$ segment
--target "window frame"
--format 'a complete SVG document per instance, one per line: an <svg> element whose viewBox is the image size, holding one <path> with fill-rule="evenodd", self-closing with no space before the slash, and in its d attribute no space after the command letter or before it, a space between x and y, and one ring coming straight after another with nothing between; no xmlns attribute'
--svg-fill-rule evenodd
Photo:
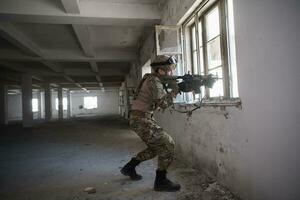
<svg viewBox="0 0 300 200"><path fill-rule="evenodd" d="M199 26L199 22L201 22L201 30L203 54L203 62L204 74L208 74L208 55L207 48L209 41L206 40L207 31L206 26L206 18L208 13L217 7L219 11L219 26L220 34L214 38L220 37L220 46L221 62L223 84L223 96L221 96L222 99L229 99L231 98L229 78L229 67L227 37L227 28L228 24L226 14L226 0L206 0L200 4L198 8L194 10L188 18L182 23L183 44L184 50L183 48L184 69L187 74L186 68L188 68L187 63L194 64L193 56L192 41L193 37L192 34L192 30L193 24L195 27L196 42L197 62L197 74L201 74L201 59ZM210 99L220 99L220 97L214 97L210 97L210 90L205 87L203 96ZM193 65L189 67L193 71L190 73L194 74L194 70L195 66ZM187 48L187 42L188 38L190 41L189 51ZM189 31L186 30L189 29L190 35L189 37L185 34ZM190 57L191 61L189 62L186 60ZM189 52L192 55L188 55ZM213 39L209 40L212 41Z"/></svg>

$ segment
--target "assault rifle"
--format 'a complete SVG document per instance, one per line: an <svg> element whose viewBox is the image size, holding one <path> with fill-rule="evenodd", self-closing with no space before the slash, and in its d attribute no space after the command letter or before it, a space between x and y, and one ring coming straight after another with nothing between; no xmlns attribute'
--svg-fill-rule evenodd
<svg viewBox="0 0 300 200"><path fill-rule="evenodd" d="M214 84L218 79L218 77L214 75L210 74L206 75L196 75L186 74L182 76L167 76L163 77L162 81L166 90L170 89L174 89L174 84L175 82L178 86L179 93L184 92L192 92L192 91L197 94L201 93L200 87L203 86L210 88L212 88Z"/></svg>

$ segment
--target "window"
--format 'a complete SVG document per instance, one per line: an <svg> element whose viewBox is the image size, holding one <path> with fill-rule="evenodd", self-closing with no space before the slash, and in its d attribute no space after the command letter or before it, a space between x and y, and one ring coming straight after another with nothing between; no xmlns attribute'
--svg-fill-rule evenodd
<svg viewBox="0 0 300 200"><path fill-rule="evenodd" d="M217 1L210 0L202 2L199 7L183 24L184 51L185 71L194 74L199 74L204 75L211 74L215 75L219 78L215 83L212 89L204 88L201 89L202 97L228 99L233 97L237 97L237 89L235 73L236 73L235 65L232 61L232 57L235 52L229 51L231 50L230 45L235 45L228 39L232 38L232 31L228 25L233 24L229 18L234 14L228 9L232 9L232 0L221 0ZM186 94L186 101L191 101L191 94ZM196 100L200 98L200 95L192 95L192 99ZM227 3L231 5L226 6ZM228 43L229 40L230 46Z"/></svg>
<svg viewBox="0 0 300 200"><path fill-rule="evenodd" d="M90 97L84 97L84 108L89 109L93 109L98 107L97 103L97 99L96 95L95 97L88 96Z"/></svg>
<svg viewBox="0 0 300 200"><path fill-rule="evenodd" d="M38 99L32 99L32 112L38 112Z"/></svg>
<svg viewBox="0 0 300 200"><path fill-rule="evenodd" d="M67 103L67 99L65 96L63 99L63 110L67 110L68 102ZM59 106L58 98L56 98L55 103L55 109L58 110L58 104Z"/></svg>

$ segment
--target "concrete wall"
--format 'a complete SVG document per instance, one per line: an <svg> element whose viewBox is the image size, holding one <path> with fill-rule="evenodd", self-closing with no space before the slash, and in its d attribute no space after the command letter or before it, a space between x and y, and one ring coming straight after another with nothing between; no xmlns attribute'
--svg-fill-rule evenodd
<svg viewBox="0 0 300 200"><path fill-rule="evenodd" d="M8 109L8 121L22 120L22 98L21 94L16 94L12 95L7 95L7 99L8 99L7 103Z"/></svg>
<svg viewBox="0 0 300 200"><path fill-rule="evenodd" d="M87 93L83 91L74 91L71 93L72 105L72 112L71 112L73 117L86 115L105 114L117 114L119 113L118 90L112 90L108 91L104 91L106 92L98 91L91 91ZM81 108L79 107L84 105L84 100L82 99L87 96L97 96L98 98L98 108L94 109L84 109L86 108L79 109Z"/></svg>
<svg viewBox="0 0 300 200"><path fill-rule="evenodd" d="M7 102L8 110L8 120L11 121L22 120L22 95L20 94L14 94L12 95L7 95L8 99L8 104ZM37 112L34 112L33 114L33 118L36 119L40 119L44 117L44 108L43 110L44 103L44 99L43 94L42 96L40 92L33 92L33 99L37 99L36 98L42 103L41 109Z"/></svg>
<svg viewBox="0 0 300 200"><path fill-rule="evenodd" d="M52 98L51 102L52 106L52 119L58 119L58 110L56 110L56 104L55 102L57 97L58 99L58 95L57 91L52 91L51 100Z"/></svg>
<svg viewBox="0 0 300 200"><path fill-rule="evenodd" d="M71 95L71 102L72 100L71 107L72 111L71 112L73 117L86 115L109 114L119 114L119 103L118 90L111 90L106 92L98 91L92 91L89 93L82 91L73 91ZM8 95L8 121L22 120L22 105L21 100L22 102L21 93L16 95ZM86 96L98 96L98 109L78 109L81 104L83 107L83 98ZM38 98L41 103L42 103L40 112L34 112L33 115L34 119L41 119L45 117L44 108L44 98L42 94L40 100L37 96L41 94L38 92L33 92L33 98ZM53 91L52 94L52 119L58 119L58 110L56 110L55 101L57 97L57 92ZM67 110L64 110L63 117L67 119ZM66 98L66 92L63 92L63 98Z"/></svg>
<svg viewBox="0 0 300 200"><path fill-rule="evenodd" d="M170 114L166 111L164 115L157 112L156 117L162 126L173 136L177 143L178 155L185 159L188 163L208 171L233 190L241 195L243 199L260 200L293 200L300 199L300 177L299 173L300 165L300 145L300 137L299 133L300 127L300 111L297 104L300 98L299 91L300 80L299 55L300 44L299 40L300 30L299 22L300 16L300 2L296 0L278 1L266 0L262 1L234 0L234 8L236 40L238 80L239 92L243 105L243 109L227 108L230 119L226 119L218 109L206 108L194 113L192 118L188 121L185 115L176 113ZM169 1L163 8L163 24L174 25L194 1L189 0L183 1ZM151 35L142 48L142 52L152 52L154 43ZM141 56L141 63L152 56L148 53Z"/></svg>

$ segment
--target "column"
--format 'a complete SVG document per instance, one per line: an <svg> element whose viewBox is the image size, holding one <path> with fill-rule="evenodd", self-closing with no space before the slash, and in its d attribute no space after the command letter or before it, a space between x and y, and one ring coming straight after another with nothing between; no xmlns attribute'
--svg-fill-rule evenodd
<svg viewBox="0 0 300 200"><path fill-rule="evenodd" d="M63 92L62 87L59 87L58 90L58 114L59 120L62 120L63 118Z"/></svg>
<svg viewBox="0 0 300 200"><path fill-rule="evenodd" d="M67 95L67 106L68 104L67 113L67 117L68 119L71 118L72 110L71 111L72 107L71 94L70 88L69 90L68 88Z"/></svg>
<svg viewBox="0 0 300 200"><path fill-rule="evenodd" d="M129 100L128 93L127 84L127 80L125 80L124 85L124 99L125 113L125 119L128 119L129 117Z"/></svg>
<svg viewBox="0 0 300 200"><path fill-rule="evenodd" d="M39 90L37 94L38 104L38 119L40 120L42 117L42 108L41 95L41 91Z"/></svg>
<svg viewBox="0 0 300 200"><path fill-rule="evenodd" d="M33 121L32 102L32 78L31 74L27 73L22 75L22 105L23 123L23 127L32 127L33 125Z"/></svg>
<svg viewBox="0 0 300 200"><path fill-rule="evenodd" d="M50 83L45 83L44 90L45 88L45 119L46 121L50 121L52 117L52 95Z"/></svg>
<svg viewBox="0 0 300 200"><path fill-rule="evenodd" d="M7 96L7 90L6 85L5 85L2 83L0 83L0 125L4 125L8 123L8 113Z"/></svg>

